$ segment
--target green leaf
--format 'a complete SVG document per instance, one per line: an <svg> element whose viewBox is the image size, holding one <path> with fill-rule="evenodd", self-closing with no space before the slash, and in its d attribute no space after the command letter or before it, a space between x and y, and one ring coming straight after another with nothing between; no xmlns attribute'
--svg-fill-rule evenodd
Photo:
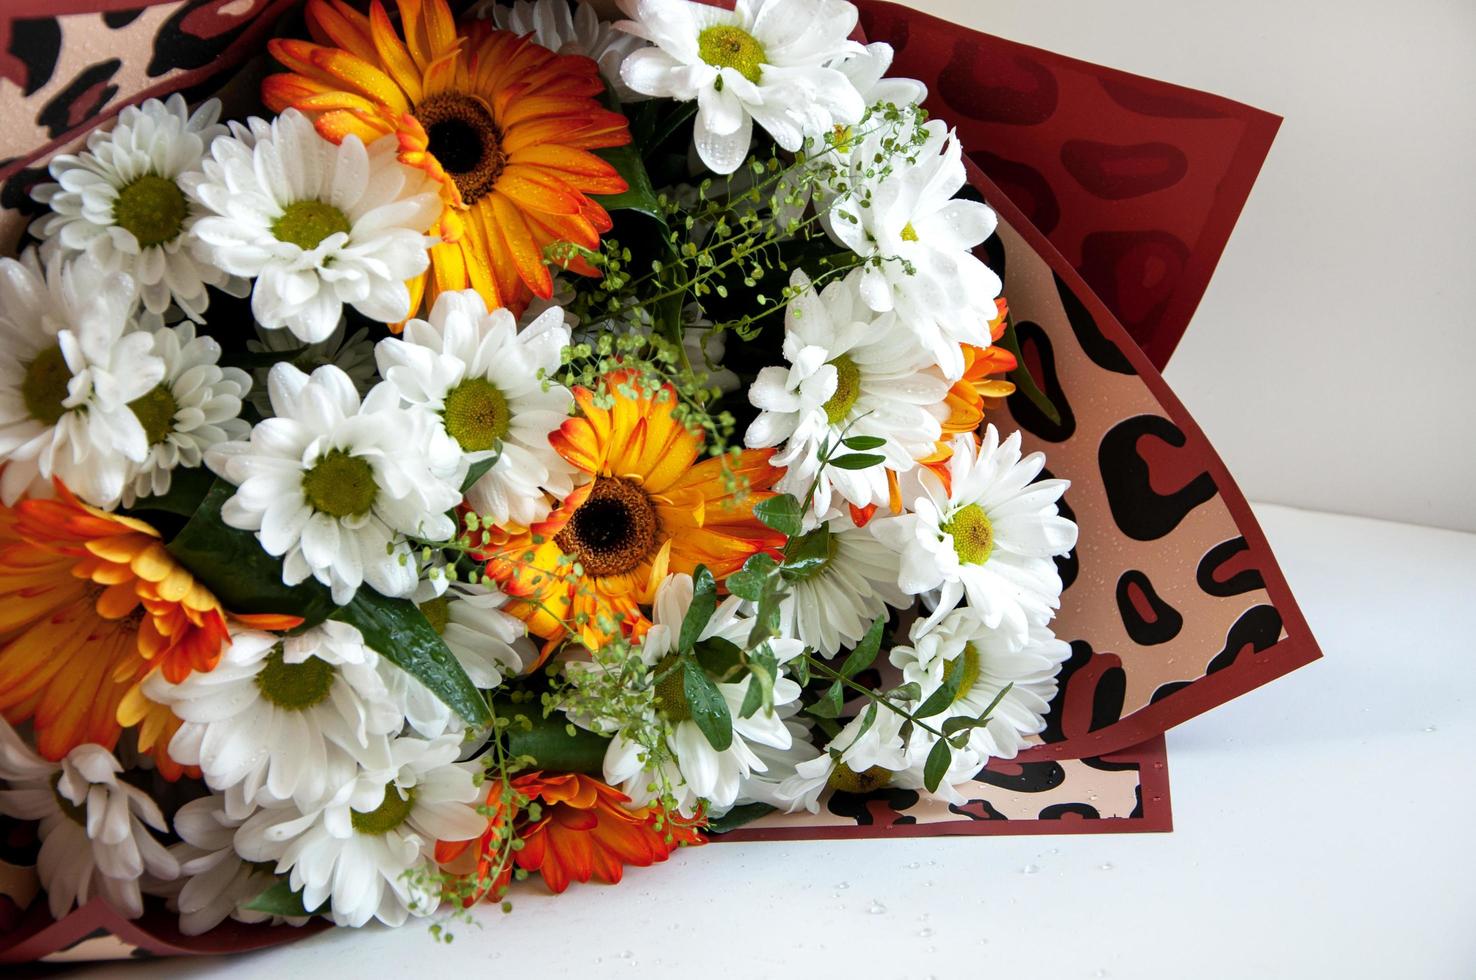
<svg viewBox="0 0 1476 980"><path fill-rule="evenodd" d="M814 530L798 538L791 537L784 550L785 559L781 569L781 573L787 581L802 581L824 568L833 557L834 540L827 524L822 524Z"/></svg>
<svg viewBox="0 0 1476 980"><path fill-rule="evenodd" d="M843 689L840 681L834 681L817 702L807 708L808 713L818 718L838 718L843 709Z"/></svg>
<svg viewBox="0 0 1476 980"><path fill-rule="evenodd" d="M789 661L788 667L792 674L794 679L802 688L809 685L811 677L810 657L807 653Z"/></svg>
<svg viewBox="0 0 1476 980"><path fill-rule="evenodd" d="M337 610L328 589L312 578L294 586L286 586L282 580L282 562L265 552L254 533L228 527L221 516L221 508L237 489L226 481L216 480L193 516L166 549L182 564L233 613L274 613L303 617L305 628L320 623Z"/></svg>
<svg viewBox="0 0 1476 980"><path fill-rule="evenodd" d="M965 716L956 716L944 720L941 726L941 730L944 735L952 735L976 727L980 724L979 719Z"/></svg>
<svg viewBox="0 0 1476 980"><path fill-rule="evenodd" d="M368 646L414 677L471 725L484 726L492 721L484 696L469 678L447 646L415 604L407 600L384 597L367 586L361 586L353 600L333 613L331 618L355 626L363 635Z"/></svg>
<svg viewBox="0 0 1476 980"><path fill-rule="evenodd" d="M950 706L956 699L964 674L961 663L956 666L954 661L945 668L941 686L932 693L913 714L918 718L926 718L938 714Z"/></svg>
<svg viewBox="0 0 1476 980"><path fill-rule="evenodd" d="M730 747L733 738L732 721L726 700L694 659L683 659L683 691L694 721L715 750L721 752Z"/></svg>
<svg viewBox="0 0 1476 980"><path fill-rule="evenodd" d="M745 696L740 708L739 717L744 719L752 717L764 704L764 686L760 680L761 672L756 669L750 676L745 692Z"/></svg>
<svg viewBox="0 0 1476 980"><path fill-rule="evenodd" d="M500 450L493 456L470 465L467 475L462 483L461 489L464 494L495 466L500 458Z"/></svg>
<svg viewBox="0 0 1476 980"><path fill-rule="evenodd" d="M914 701L920 699L922 694L920 685L916 682L908 682L886 692L883 696L891 700Z"/></svg>
<svg viewBox="0 0 1476 980"><path fill-rule="evenodd" d="M874 724L878 714L878 704L874 701L868 704L866 711L863 713L861 727L854 737L852 744L864 737L865 735Z"/></svg>
<svg viewBox="0 0 1476 980"><path fill-rule="evenodd" d="M952 750L946 740L939 739L927 756L924 769L924 785L930 793L936 791L941 783L952 761Z"/></svg>
<svg viewBox="0 0 1476 980"><path fill-rule="evenodd" d="M756 602L760 600L770 573L778 564L772 556L766 553L759 553L750 557L740 570L729 575L724 584L731 593L749 601Z"/></svg>
<svg viewBox="0 0 1476 980"><path fill-rule="evenodd" d="M741 648L725 638L716 636L698 641L692 649L700 665L712 675L721 678L725 677L732 671L743 663L743 652Z"/></svg>
<svg viewBox="0 0 1476 980"><path fill-rule="evenodd" d="M875 660L879 651L881 639L887 623L887 616L882 614L871 626L861 640L842 664L839 672L844 676L849 678L870 666Z"/></svg>
<svg viewBox="0 0 1476 980"><path fill-rule="evenodd" d="M192 468L177 468L172 472L170 490L164 494L146 497L137 500L134 505L126 510L130 512L149 511L164 512L187 517L194 515L214 485L216 478L206 467L200 466Z"/></svg>
<svg viewBox="0 0 1476 980"><path fill-rule="evenodd" d="M831 459L828 465L847 470L862 470L883 463L886 458L880 454L852 453Z"/></svg>
<svg viewBox="0 0 1476 980"><path fill-rule="evenodd" d="M785 493L761 502L753 508L754 516L765 525L789 537L793 537L801 532L803 508L796 497L791 494Z"/></svg>
<svg viewBox="0 0 1476 980"><path fill-rule="evenodd" d="M843 440L842 444L847 448L859 451L863 451L881 448L887 442L883 437L858 435L849 437Z"/></svg>
<svg viewBox="0 0 1476 980"><path fill-rule="evenodd" d="M775 807L762 803L751 803L734 807L722 816L708 821L706 832L713 834L723 834L752 822L775 811Z"/></svg>
<svg viewBox="0 0 1476 980"><path fill-rule="evenodd" d="M1007 315L1004 332L997 343L1015 356L1018 366L1008 374L1009 380L1016 386L1017 394L1022 395L1053 422L1059 424L1062 416L1050 399L1039 387L1026 365L1013 324L1012 318Z"/></svg>
<svg viewBox="0 0 1476 980"><path fill-rule="evenodd" d="M622 146L595 150L596 154L612 165L629 186L627 190L615 195L591 195L606 211L629 210L645 214L666 226L659 202L640 154L633 144Z"/></svg>
<svg viewBox="0 0 1476 980"><path fill-rule="evenodd" d="M301 891L293 891L287 878L278 877L273 884L255 898L245 904L243 908L268 914L289 917L305 917L325 912L328 906L327 902L315 910L309 910L304 907Z"/></svg>
<svg viewBox="0 0 1476 980"><path fill-rule="evenodd" d="M603 773L604 756L611 738L576 727L572 735L568 732L569 722L559 713L546 717L538 707L498 700L495 705L497 717L509 719L512 723L504 730L507 752L514 757L533 757L538 768L556 772L577 772L599 776Z"/></svg>
<svg viewBox="0 0 1476 980"><path fill-rule="evenodd" d="M717 607L716 584L710 571L703 565L699 564L692 575L694 591L692 600L681 624L678 649L683 652L692 650L703 630L707 625Z"/></svg>

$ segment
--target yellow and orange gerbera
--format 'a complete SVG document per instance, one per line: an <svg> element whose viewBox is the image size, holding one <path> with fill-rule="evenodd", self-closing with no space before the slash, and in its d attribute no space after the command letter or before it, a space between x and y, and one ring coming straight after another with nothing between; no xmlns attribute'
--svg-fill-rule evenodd
<svg viewBox="0 0 1476 980"><path fill-rule="evenodd" d="M572 881L587 882L594 878L614 885L622 879L624 865L644 867L663 861L679 846L703 844L703 839L695 827L671 822L658 830L659 808L628 809L629 798L604 783L585 775L534 772L514 778L512 785L520 795L540 804L540 818L531 821L519 813L514 825L523 846L513 853L512 862L526 871L540 873L551 892L562 893ZM436 849L437 861L454 866L475 846L478 884L469 901L488 895L499 898L512 877L512 864L497 870L493 867L504 817L500 798L501 786L494 783L486 802L493 812L487 833L478 841L439 842Z"/></svg>
<svg viewBox="0 0 1476 980"><path fill-rule="evenodd" d="M78 745L91 742L113 749L124 727L139 726L140 749L154 752L162 772L174 779L181 771L163 749L177 724L166 709L149 703L136 692L137 685L155 669L175 683L194 672L214 669L228 634L225 614L216 598L169 555L156 531L145 522L89 508L58 483L56 500L26 500L0 510L0 711L11 724L32 720L39 753L56 760ZM291 628L300 621L294 617L250 616L251 625L273 629Z"/></svg>
<svg viewBox="0 0 1476 980"><path fill-rule="evenodd" d="M264 80L262 98L274 112L293 107L314 118L319 133L336 143L352 133L367 143L388 135L398 138L400 160L438 180L445 209L433 232L443 240L431 250L431 270L410 284L413 310L440 291L475 288L490 307L508 306L519 312L533 295L549 298L553 281L544 260L544 248L558 241L598 250L600 235L612 227L608 213L589 195L622 193L628 186L613 166L589 151L630 143L627 120L594 100L605 89L596 64L586 57L556 55L532 41L476 20L459 31L445 0L398 0L399 31L379 0L373 0L367 17L341 0L309 0L305 9L310 32L318 44L289 38L269 41L269 52L290 71ZM598 274L580 258L567 266L580 274Z"/></svg>
<svg viewBox="0 0 1476 980"><path fill-rule="evenodd" d="M549 440L562 456L591 479L573 491L549 517L485 554L486 570L512 599L506 609L526 621L531 632L556 644L575 626L588 646L595 649L618 631L638 639L650 625L640 607L650 604L661 581L671 572L692 573L700 563L721 581L757 552L782 548L786 538L753 518L753 506L775 494L769 489L781 473L770 465L771 450L753 450L699 462L705 439L674 416L678 395L668 384L647 392L633 373L621 371L605 377L600 394L579 386L572 391L582 415L567 421Z"/></svg>

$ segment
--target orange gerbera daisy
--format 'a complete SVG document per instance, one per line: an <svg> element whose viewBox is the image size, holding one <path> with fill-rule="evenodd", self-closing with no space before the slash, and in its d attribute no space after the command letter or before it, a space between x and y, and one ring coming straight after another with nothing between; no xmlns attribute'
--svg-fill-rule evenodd
<svg viewBox="0 0 1476 980"><path fill-rule="evenodd" d="M140 749L154 750L162 771L174 778L180 771L163 749L176 724L167 711L134 695L128 712L119 708L132 689L155 668L176 683L193 671L214 669L227 634L225 615L217 600L168 554L157 532L144 522L90 508L58 482L56 500L24 500L12 508L0 507L0 692L0 710L11 724L32 719L41 755L56 760L78 745L92 741L112 750L124 726L140 724ZM260 628L290 628L301 621L293 617L245 617Z"/></svg>
<svg viewBox="0 0 1476 980"><path fill-rule="evenodd" d="M592 649L620 630L639 638L649 625L639 606L652 602L657 587L670 571L690 573L701 563L720 581L759 551L781 549L786 539L753 517L753 506L775 495L770 488L781 472L769 465L771 450L754 450L698 462L705 439L673 416L678 394L669 384L647 393L633 373L622 371L606 376L601 394L579 386L572 391L583 416L568 420L549 440L564 458L592 479L574 490L548 518L484 555L487 571L514 600L506 607L553 647L574 624Z"/></svg>
<svg viewBox="0 0 1476 980"><path fill-rule="evenodd" d="M398 0L399 33L379 0L372 0L367 18L341 0L308 0L305 16L315 43L291 39L270 40L269 52L291 72L267 77L262 86L263 101L276 112L292 106L314 118L319 133L336 143L352 133L367 143L391 134L399 140L401 162L421 169L440 183L444 211L433 232L444 240L431 249L432 269L410 284L413 310L426 292L475 288L490 307L509 306L520 312L532 295L549 298L553 281L544 261L544 247L563 241L594 251L611 222L607 212L588 195L620 193L628 188L613 166L588 151L630 143L627 119L594 101L605 89L596 64L589 58L557 55L526 38L476 21L459 34L446 0ZM581 274L598 274L582 258L567 265Z"/></svg>
<svg viewBox="0 0 1476 980"><path fill-rule="evenodd" d="M547 774L535 772L514 778L511 785L523 796L540 805L539 818L531 821L522 814L515 818L515 831L524 844L512 856L517 867L541 874L550 891L562 893L572 881L587 882L594 878L614 885L622 880L624 865L644 867L663 861L679 846L705 843L696 827L671 821L658 830L661 811L654 807L627 809L628 797L597 779L581 774ZM475 845L478 888L472 902L486 895L501 896L511 878L512 866L503 867L492 881L502 822L501 786L494 783L486 802L496 811L480 841L439 842L435 855L442 864L452 864Z"/></svg>

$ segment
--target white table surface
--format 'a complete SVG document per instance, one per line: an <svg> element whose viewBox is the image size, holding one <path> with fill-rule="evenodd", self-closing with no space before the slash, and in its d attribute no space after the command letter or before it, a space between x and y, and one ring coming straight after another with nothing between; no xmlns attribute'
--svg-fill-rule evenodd
<svg viewBox="0 0 1476 980"><path fill-rule="evenodd" d="M329 931L291 946L236 958L92 966L89 977L372 977L826 977L845 972L864 978L1351 978L1464 980L1476 976L1476 835L1472 834L1476 799L1476 650L1468 632L1476 599L1476 535L1260 505L1257 511L1326 658L1172 731L1168 746L1175 828L1171 834L723 844L680 852L664 866L632 870L620 886L575 886L559 899L524 885L509 916L488 908L448 946L435 944L423 927Z"/></svg>

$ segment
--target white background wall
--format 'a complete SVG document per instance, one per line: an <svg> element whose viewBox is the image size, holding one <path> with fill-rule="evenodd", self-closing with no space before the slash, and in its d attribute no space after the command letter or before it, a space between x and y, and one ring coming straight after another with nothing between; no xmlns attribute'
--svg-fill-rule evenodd
<svg viewBox="0 0 1476 980"><path fill-rule="evenodd" d="M1476 531L1476 0L903 0L909 5L983 31L1117 68L1222 94L1286 117L1212 284L1167 372L1167 379L1212 440L1250 499Z"/></svg>

